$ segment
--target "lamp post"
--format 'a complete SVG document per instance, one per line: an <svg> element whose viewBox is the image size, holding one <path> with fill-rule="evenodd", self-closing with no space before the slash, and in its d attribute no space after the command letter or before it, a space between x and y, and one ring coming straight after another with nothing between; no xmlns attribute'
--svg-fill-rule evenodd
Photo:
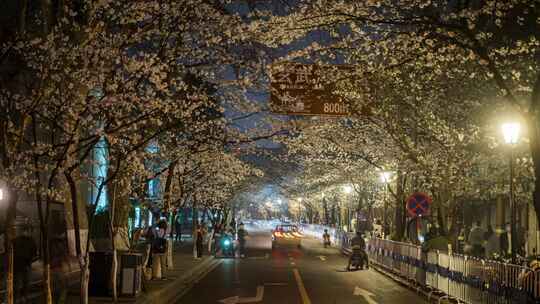
<svg viewBox="0 0 540 304"><path fill-rule="evenodd" d="M304 198L300 197L297 199L298 203L298 212L297 219L298 223L300 223L301 215L301 203L303 199Z"/></svg>
<svg viewBox="0 0 540 304"><path fill-rule="evenodd" d="M511 257L513 262L515 262L517 247L516 240L517 242L516 231L516 206L514 196L514 148L518 142L521 129L521 125L517 122L511 122L502 124L502 130L505 143L509 145L510 149L509 156L510 173L509 190L509 199L511 211Z"/></svg>
<svg viewBox="0 0 540 304"><path fill-rule="evenodd" d="M345 214L347 217L346 221L347 227L348 232L352 231L351 230L350 211L349 208L349 204L348 203L344 206L345 208ZM343 191L347 196L348 199L348 195L351 194L353 189L351 185L344 185L343 187ZM341 224L343 224L342 222Z"/></svg>
<svg viewBox="0 0 540 304"><path fill-rule="evenodd" d="M388 202L387 200L389 183L392 175L392 172L388 171L383 171L381 172L380 173L380 179L381 181L384 185L384 193L383 220L383 229L384 239L388 233L388 222L387 217Z"/></svg>

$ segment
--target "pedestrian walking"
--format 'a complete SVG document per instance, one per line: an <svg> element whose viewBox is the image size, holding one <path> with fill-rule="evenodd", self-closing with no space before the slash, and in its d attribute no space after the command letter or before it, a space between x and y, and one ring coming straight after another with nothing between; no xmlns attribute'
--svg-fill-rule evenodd
<svg viewBox="0 0 540 304"><path fill-rule="evenodd" d="M511 227L510 223L506 223L505 228L500 237L500 248L503 256L509 256L511 253L511 241L512 243L511 236Z"/></svg>
<svg viewBox="0 0 540 304"><path fill-rule="evenodd" d="M469 235L469 243L471 244L472 248L472 254L473 256L482 257L484 254L484 249L483 245L484 241L485 233L484 229L481 226L481 222L477 221L475 225L471 230L470 234Z"/></svg>
<svg viewBox="0 0 540 304"><path fill-rule="evenodd" d="M203 250L204 230L202 223L197 225L196 238L196 243L197 257L198 259L202 258Z"/></svg>
<svg viewBox="0 0 540 304"><path fill-rule="evenodd" d="M491 258L495 255L499 253L500 247L499 237L497 235L491 226L488 226L485 236L486 243L485 248L485 253L487 258Z"/></svg>
<svg viewBox="0 0 540 304"><path fill-rule="evenodd" d="M179 242L182 242L182 216L181 211L178 211L175 218L174 222L175 230L175 240Z"/></svg>
<svg viewBox="0 0 540 304"><path fill-rule="evenodd" d="M14 279L15 301L18 303L27 303L28 299L28 292L30 280L32 262L37 258L37 247L34 239L30 236L28 227L24 227L21 235L16 237L13 241L14 251Z"/></svg>

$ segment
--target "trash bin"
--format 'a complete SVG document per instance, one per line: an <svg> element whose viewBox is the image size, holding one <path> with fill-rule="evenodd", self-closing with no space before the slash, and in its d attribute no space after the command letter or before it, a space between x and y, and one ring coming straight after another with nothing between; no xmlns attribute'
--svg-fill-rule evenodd
<svg viewBox="0 0 540 304"><path fill-rule="evenodd" d="M121 254L120 285L120 296L136 297L141 291L142 283L142 254L138 253L130 252L126 252Z"/></svg>
<svg viewBox="0 0 540 304"><path fill-rule="evenodd" d="M111 283L112 257L112 252L98 251L100 252L90 252L90 272L88 292L90 297L106 297L110 296L111 292L110 292L112 284Z"/></svg>

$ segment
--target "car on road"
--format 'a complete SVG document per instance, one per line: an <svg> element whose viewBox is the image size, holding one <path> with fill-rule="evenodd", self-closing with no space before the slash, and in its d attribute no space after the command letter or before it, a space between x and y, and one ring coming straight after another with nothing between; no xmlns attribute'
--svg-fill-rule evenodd
<svg viewBox="0 0 540 304"><path fill-rule="evenodd" d="M272 232L272 249L279 247L294 246L301 249L301 244L303 236L296 225L288 224L278 224Z"/></svg>

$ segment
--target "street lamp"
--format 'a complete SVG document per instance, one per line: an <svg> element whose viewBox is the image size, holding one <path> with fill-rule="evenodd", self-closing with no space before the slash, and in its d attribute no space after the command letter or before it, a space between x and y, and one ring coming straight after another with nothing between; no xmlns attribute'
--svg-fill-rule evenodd
<svg viewBox="0 0 540 304"><path fill-rule="evenodd" d="M345 209L346 220L346 224L348 232L352 231L351 230L351 222L349 205L347 202L344 207ZM348 184L343 186L343 192L347 195L351 194L353 189L354 188L350 185ZM342 226L345 223L341 223Z"/></svg>
<svg viewBox="0 0 540 304"><path fill-rule="evenodd" d="M387 184L389 183L392 175L392 172L388 171L383 171L381 172L380 173L380 178L382 183Z"/></svg>
<svg viewBox="0 0 540 304"><path fill-rule="evenodd" d="M384 191L385 189L384 196L383 219L383 232L385 238L388 233L388 222L387 217L388 201L387 203L388 190L389 184L392 176L392 172L390 171L383 171L381 172L380 173L380 179L381 181L384 185Z"/></svg>
<svg viewBox="0 0 540 304"><path fill-rule="evenodd" d="M514 176L514 146L518 143L521 129L520 123L516 122L510 122L502 124L502 130L505 143L510 146L509 160L510 168L509 197L511 212L511 253L512 261L516 262L515 261L517 249L516 239L516 206L514 198L514 182L513 184Z"/></svg>
<svg viewBox="0 0 540 304"><path fill-rule="evenodd" d="M301 219L301 204L303 200L303 199L304 198L301 197L297 198L297 208L298 206L297 211L298 211L297 218L298 223L300 223Z"/></svg>

